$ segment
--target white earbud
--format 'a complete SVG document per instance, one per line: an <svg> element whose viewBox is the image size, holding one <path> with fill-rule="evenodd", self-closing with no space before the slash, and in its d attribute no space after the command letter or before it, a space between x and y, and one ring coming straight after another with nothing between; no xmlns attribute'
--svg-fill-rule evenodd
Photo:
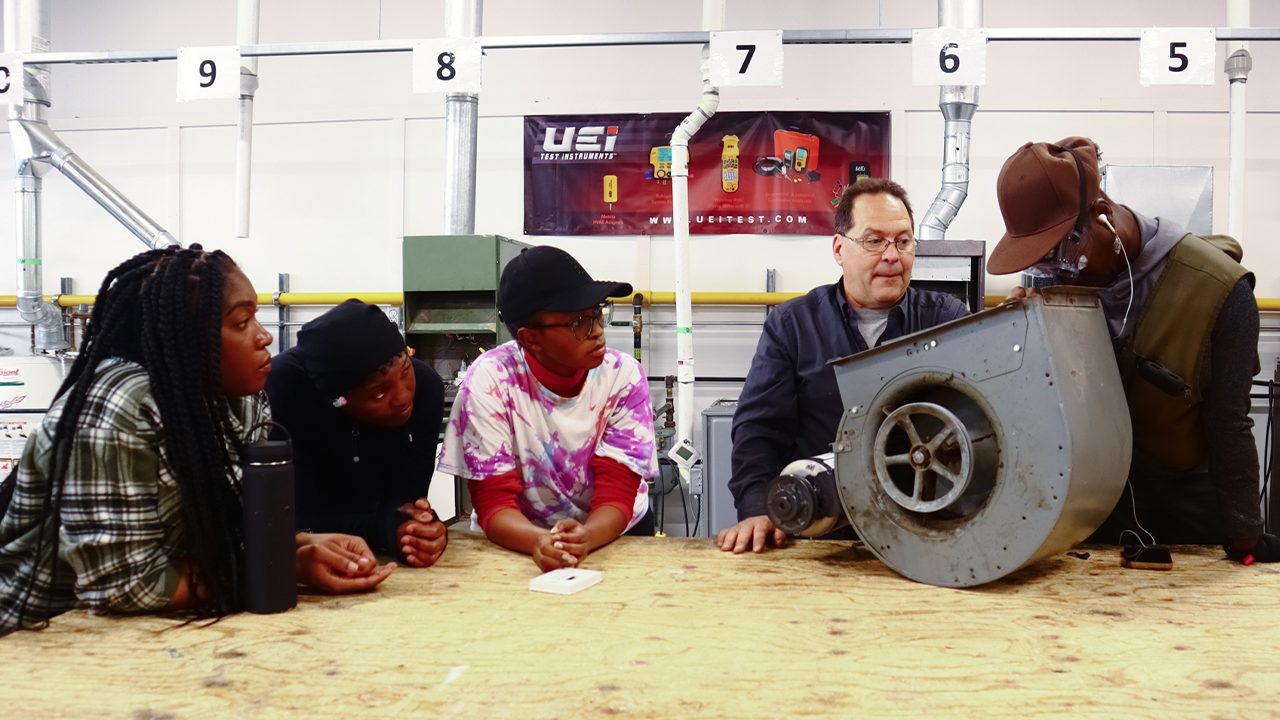
<svg viewBox="0 0 1280 720"><path fill-rule="evenodd" d="M1105 214L1100 214L1098 217L1111 231L1115 236L1115 240L1113 246L1115 254L1121 254L1123 247L1117 232L1114 227Z"/></svg>

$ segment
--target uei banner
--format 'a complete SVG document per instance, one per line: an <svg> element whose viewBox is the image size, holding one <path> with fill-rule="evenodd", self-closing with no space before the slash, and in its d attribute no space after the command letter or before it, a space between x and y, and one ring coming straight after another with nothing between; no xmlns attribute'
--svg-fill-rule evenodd
<svg viewBox="0 0 1280 720"><path fill-rule="evenodd" d="M889 113L729 112L713 115L690 143L690 232L696 234L831 234L834 230L834 206L848 183L860 177L884 177L889 170L890 126ZM671 134L686 114L665 113L641 115L587 115L525 116L525 233L529 235L672 235Z"/></svg>

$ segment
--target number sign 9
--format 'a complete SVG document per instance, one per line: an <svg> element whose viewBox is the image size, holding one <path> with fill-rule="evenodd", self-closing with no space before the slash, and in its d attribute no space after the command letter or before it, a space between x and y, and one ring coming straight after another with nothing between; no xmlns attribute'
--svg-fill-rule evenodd
<svg viewBox="0 0 1280 720"><path fill-rule="evenodd" d="M1141 30L1139 78L1142 86L1159 85L1213 85L1216 77L1216 31L1212 28L1149 28Z"/></svg>
<svg viewBox="0 0 1280 720"><path fill-rule="evenodd" d="M782 30L768 31L710 32L709 70L712 84L718 87L735 86L781 86L783 79L783 63Z"/></svg>
<svg viewBox="0 0 1280 720"><path fill-rule="evenodd" d="M238 46L179 48L177 60L177 101L208 99L234 99L240 96L240 54Z"/></svg>
<svg viewBox="0 0 1280 720"><path fill-rule="evenodd" d="M0 54L0 104L9 105L20 105L24 102L23 79L23 63L22 56L17 53Z"/></svg>
<svg viewBox="0 0 1280 720"><path fill-rule="evenodd" d="M986 77L986 46L987 38L985 29L938 28L931 30L912 30L912 72L914 85L984 85Z"/></svg>
<svg viewBox="0 0 1280 720"><path fill-rule="evenodd" d="M428 39L415 43L413 51L413 92L418 93L450 93L455 92L478 93L481 88L482 48L479 38Z"/></svg>

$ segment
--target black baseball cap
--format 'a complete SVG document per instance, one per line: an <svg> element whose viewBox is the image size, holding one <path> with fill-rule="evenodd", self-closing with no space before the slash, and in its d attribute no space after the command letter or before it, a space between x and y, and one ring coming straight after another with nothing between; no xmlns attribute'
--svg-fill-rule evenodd
<svg viewBox="0 0 1280 720"><path fill-rule="evenodd" d="M567 252L551 246L535 246L524 250L507 264L501 276L497 293L497 303L500 320L505 323L520 321L539 311L564 312L584 309L598 305L610 297L629 296L634 290L629 283L593 280L581 265Z"/></svg>

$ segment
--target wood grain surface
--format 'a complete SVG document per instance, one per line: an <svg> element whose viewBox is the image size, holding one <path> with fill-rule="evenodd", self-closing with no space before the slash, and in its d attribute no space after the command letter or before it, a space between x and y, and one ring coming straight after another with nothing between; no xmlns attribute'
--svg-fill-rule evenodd
<svg viewBox="0 0 1280 720"><path fill-rule="evenodd" d="M1060 555L999 582L968 590L935 588L903 579L855 544L814 541L759 555L723 555L706 539L624 538L592 555L583 566L604 571L603 583L570 597L529 592L536 569L528 558L499 549L478 535L453 527L449 550L432 570L399 569L376 593L345 597L302 596L298 609L276 616L237 615L205 627L152 617L106 618L75 611L56 619L48 629L0 638L0 718L16 718L415 717L446 718L565 718L619 716L650 718L935 717L1280 718L1280 568L1230 564L1216 548L1175 548L1173 572L1121 570L1115 548L1087 547L1088 559Z"/></svg>

